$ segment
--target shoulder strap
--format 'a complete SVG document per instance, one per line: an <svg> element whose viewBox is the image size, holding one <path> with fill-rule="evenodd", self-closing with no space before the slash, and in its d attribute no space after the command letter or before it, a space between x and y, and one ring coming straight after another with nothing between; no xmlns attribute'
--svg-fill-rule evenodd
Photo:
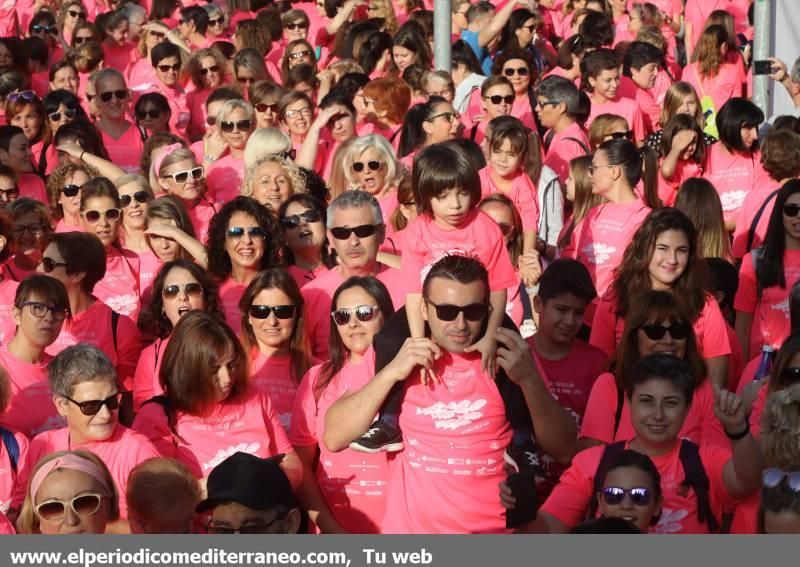
<svg viewBox="0 0 800 567"><path fill-rule="evenodd" d="M111 317L111 325L112 337L115 351L117 351L117 331L120 315L116 310L112 310Z"/></svg>
<svg viewBox="0 0 800 567"><path fill-rule="evenodd" d="M563 139L565 140L569 140L574 142L578 144L584 152L585 155L589 155L592 153L591 152L588 146L582 141L574 137L567 137Z"/></svg>
<svg viewBox="0 0 800 567"><path fill-rule="evenodd" d="M596 471L594 476L592 494L588 508L587 519L591 519L595 517L598 506L597 495L602 488L602 484L601 479L603 478L605 469L607 468L610 461L614 456L624 449L626 442L617 442L605 446Z"/></svg>
<svg viewBox="0 0 800 567"><path fill-rule="evenodd" d="M18 442L12 431L9 430L3 427L0 427L0 437L2 437L2 441L8 453L11 467L14 472L16 472L20 454L20 450Z"/></svg>
<svg viewBox="0 0 800 567"><path fill-rule="evenodd" d="M774 191L764 200L753 219L753 220L749 228L745 252L751 251L755 237L756 230L761 218L763 215L767 206L777 195L780 189Z"/></svg>
<svg viewBox="0 0 800 567"><path fill-rule="evenodd" d="M701 522L707 523L710 533L718 532L719 524L713 514L710 503L710 482L700 457L698 445L686 439L682 439L679 455L680 461L685 473L685 477L681 485L694 490L698 501L698 517Z"/></svg>
<svg viewBox="0 0 800 567"><path fill-rule="evenodd" d="M555 134L554 130L551 129L550 131L546 133L543 140L544 150L546 152L548 152Z"/></svg>
<svg viewBox="0 0 800 567"><path fill-rule="evenodd" d="M617 396L617 406L615 412L615 417L613 434L612 441L616 437L621 420L622 413L624 406L624 393L622 387L618 384L616 384Z"/></svg>
<svg viewBox="0 0 800 567"><path fill-rule="evenodd" d="M470 140L475 141L478 130L478 124L474 124L471 129L470 134Z"/></svg>

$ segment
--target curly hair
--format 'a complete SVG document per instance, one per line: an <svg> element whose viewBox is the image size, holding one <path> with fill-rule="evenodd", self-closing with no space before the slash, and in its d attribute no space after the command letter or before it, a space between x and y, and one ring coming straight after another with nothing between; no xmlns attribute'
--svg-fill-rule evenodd
<svg viewBox="0 0 800 567"><path fill-rule="evenodd" d="M224 72L227 67L227 62L225 58L219 50L215 48L204 48L192 53L186 64L186 69L190 77L192 82L197 88L201 90L205 88L202 81L202 66L201 61L205 58L213 58L216 65L220 67L220 72Z"/></svg>
<svg viewBox="0 0 800 567"><path fill-rule="evenodd" d="M266 233L264 241L264 253L261 259L260 270L271 268L281 264L281 257L280 252L285 244L275 213L252 198L244 196L238 196L224 205L212 218L209 227L206 244L208 251L208 270L220 282L229 277L232 271L232 264L225 247L229 222L234 213L240 212L251 216Z"/></svg>
<svg viewBox="0 0 800 567"><path fill-rule="evenodd" d="M253 197L253 186L259 168L266 163L275 163L281 166L290 182L292 193L299 193L306 192L306 183L305 176L295 162L278 155L268 155L255 162L252 166L247 169L245 180L241 189L241 195L249 197Z"/></svg>
<svg viewBox="0 0 800 567"><path fill-rule="evenodd" d="M63 209L60 203L61 190L64 186L66 179L70 177L77 172L84 172L90 179L99 175L98 170L87 164L77 164L67 163L57 167L50 175L47 180L46 186L50 203L51 214L54 219L59 219L63 218Z"/></svg>
<svg viewBox="0 0 800 567"><path fill-rule="evenodd" d="M770 392L762 416L762 428L760 438L762 449L767 466L785 468L796 466L800 461L800 445L797 441L800 436L800 384L794 384L784 389Z"/></svg>

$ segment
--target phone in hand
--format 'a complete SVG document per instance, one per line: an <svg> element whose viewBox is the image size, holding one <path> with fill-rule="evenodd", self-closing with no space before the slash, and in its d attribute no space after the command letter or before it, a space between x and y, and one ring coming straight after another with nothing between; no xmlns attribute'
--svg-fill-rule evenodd
<svg viewBox="0 0 800 567"><path fill-rule="evenodd" d="M538 500L536 492L536 475L531 471L516 473L509 476L506 481L516 501L514 509L506 510L506 527L509 529L517 528L536 518L538 510Z"/></svg>
<svg viewBox="0 0 800 567"><path fill-rule="evenodd" d="M753 63L753 75L769 75L773 73L772 61L768 60L755 60Z"/></svg>

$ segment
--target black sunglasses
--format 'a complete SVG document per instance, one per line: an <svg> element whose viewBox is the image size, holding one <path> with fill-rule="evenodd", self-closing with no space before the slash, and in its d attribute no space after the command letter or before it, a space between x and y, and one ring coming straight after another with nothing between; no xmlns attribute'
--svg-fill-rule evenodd
<svg viewBox="0 0 800 567"><path fill-rule="evenodd" d="M205 76L206 75L210 72L212 73L216 73L220 72L220 67L217 65L212 65L212 66L205 68L205 67L200 70L201 75Z"/></svg>
<svg viewBox="0 0 800 567"><path fill-rule="evenodd" d="M59 262L49 257L42 257L41 264L43 269L45 273L51 273L58 267L65 267L68 265L64 262Z"/></svg>
<svg viewBox="0 0 800 567"><path fill-rule="evenodd" d="M74 18L85 19L86 17L86 13L84 12L79 11L67 10L67 12L70 16Z"/></svg>
<svg viewBox="0 0 800 567"><path fill-rule="evenodd" d="M437 318L443 321L453 321L458 317L459 313L463 313L466 320L475 322L484 319L488 313L489 309L488 304L478 303L474 303L464 306L460 306L449 304L444 304L438 305L431 302L427 302L435 308Z"/></svg>
<svg viewBox="0 0 800 567"><path fill-rule="evenodd" d="M224 20L225 19L222 17L214 19L209 19L208 25L213 26L222 25L224 21Z"/></svg>
<svg viewBox="0 0 800 567"><path fill-rule="evenodd" d="M162 297L170 299L175 298L182 290L187 296L194 297L200 297L203 293L203 288L201 284L196 282L191 282L183 285L175 284L165 286L162 291Z"/></svg>
<svg viewBox="0 0 800 567"><path fill-rule="evenodd" d="M120 408L120 397L123 392L117 392L117 393L103 400L92 400L81 402L79 402L67 396L62 396L66 399L77 406L83 415L90 416L94 416L102 409L103 405L107 406L110 411L114 411Z"/></svg>
<svg viewBox="0 0 800 567"><path fill-rule="evenodd" d="M42 33L55 35L58 31L57 27L53 26L44 26L37 24L31 27L33 33Z"/></svg>
<svg viewBox="0 0 800 567"><path fill-rule="evenodd" d="M674 340L682 340L687 338L689 331L689 326L682 324L674 324L670 327L666 327L662 325L651 324L642 326L641 328L650 340L661 340L668 332Z"/></svg>
<svg viewBox="0 0 800 567"><path fill-rule="evenodd" d="M629 495L634 506L641 507L648 505L650 501L651 493L649 489L644 487L638 487L627 489L615 486L602 488L602 494L604 502L608 505L615 506L622 503L626 495Z"/></svg>
<svg viewBox="0 0 800 567"><path fill-rule="evenodd" d="M625 132L614 132L608 135L613 139L622 139L633 140L634 132L629 130Z"/></svg>
<svg viewBox="0 0 800 567"><path fill-rule="evenodd" d="M121 89L120 90L110 91L102 93L98 95L101 100L106 103L111 101L112 97L116 97L120 101L128 99L129 94L128 90Z"/></svg>
<svg viewBox="0 0 800 567"><path fill-rule="evenodd" d="M147 192L142 190L136 192L132 195L121 195L120 200L122 208L128 207L134 199L138 203L143 204L148 202L151 198L151 195Z"/></svg>
<svg viewBox="0 0 800 567"><path fill-rule="evenodd" d="M277 319L284 320L290 319L294 317L296 310L296 305L278 305L274 306L264 305L251 305L248 310L250 316L257 319L267 319L272 312Z"/></svg>
<svg viewBox="0 0 800 567"><path fill-rule="evenodd" d="M800 368L792 367L787 367L782 370L780 374L780 378L790 383L794 383L800 381Z"/></svg>
<svg viewBox="0 0 800 567"><path fill-rule="evenodd" d="M253 122L249 118L244 120L234 121L221 121L220 126L221 130L226 133L231 133L235 129L239 131L248 131L252 126Z"/></svg>
<svg viewBox="0 0 800 567"><path fill-rule="evenodd" d="M67 108L63 113L63 115L66 119L71 120L76 116L76 109L72 108ZM48 114L49 119L54 122L60 121L63 112L56 111Z"/></svg>
<svg viewBox="0 0 800 567"><path fill-rule="evenodd" d="M266 232L260 227L230 227L227 232L227 236L232 239L240 239L244 236L245 232L249 235L251 239L264 239L266 236Z"/></svg>
<svg viewBox="0 0 800 567"><path fill-rule="evenodd" d="M358 321L363 322L368 322L374 319L375 317L380 311L378 306L361 305L353 308L343 308L335 310L331 314L334 321L339 327L347 324L350 322L352 315L355 315Z"/></svg>
<svg viewBox="0 0 800 567"><path fill-rule="evenodd" d="M381 161L375 160L370 160L366 162L354 162L352 167L355 172L361 172L367 167L372 171L376 171L380 169L382 165L383 165Z"/></svg>
<svg viewBox="0 0 800 567"><path fill-rule="evenodd" d="M75 197L80 191L82 187L74 184L69 184L62 187L61 192L67 197Z"/></svg>
<svg viewBox="0 0 800 567"><path fill-rule="evenodd" d="M94 39L93 37L77 36L73 39L73 45L77 46L89 41L91 41Z"/></svg>
<svg viewBox="0 0 800 567"><path fill-rule="evenodd" d="M515 101L515 95L508 95L504 96L500 95L494 95L485 97L483 97L491 101L492 104L498 105L502 103L511 104Z"/></svg>
<svg viewBox="0 0 800 567"><path fill-rule="evenodd" d="M339 227L330 228L330 230L334 238L338 240L346 240L350 238L351 234L355 233L358 238L366 238L374 235L380 225L371 225L361 225L353 228Z"/></svg>
<svg viewBox="0 0 800 567"><path fill-rule="evenodd" d="M800 211L800 205L790 203L783 206L783 212L786 216L791 217L796 217Z"/></svg>
<svg viewBox="0 0 800 567"><path fill-rule="evenodd" d="M288 23L284 25L284 27L289 30L302 29L307 29L307 24L303 23Z"/></svg>
<svg viewBox="0 0 800 567"><path fill-rule="evenodd" d="M254 104L254 107L257 111L262 113L268 110L274 113L276 112L278 104L277 103L273 104L262 103Z"/></svg>
<svg viewBox="0 0 800 567"><path fill-rule="evenodd" d="M177 64L167 65L169 64L158 65L157 68L163 73L165 73L171 71L177 72L181 69L181 64L179 63L175 63Z"/></svg>
<svg viewBox="0 0 800 567"><path fill-rule="evenodd" d="M137 120L144 120L148 118L152 119L156 119L161 115L161 111L156 109L149 110L144 110L136 111L136 116Z"/></svg>
<svg viewBox="0 0 800 567"><path fill-rule="evenodd" d="M525 76L529 75L529 69L526 67L519 68L508 68L503 71L503 74L507 77L511 77L517 74L520 76Z"/></svg>
<svg viewBox="0 0 800 567"><path fill-rule="evenodd" d="M321 214L317 210L310 209L302 213L285 217L280 221L286 229L294 229L300 226L301 222L309 223L313 223L321 221Z"/></svg>

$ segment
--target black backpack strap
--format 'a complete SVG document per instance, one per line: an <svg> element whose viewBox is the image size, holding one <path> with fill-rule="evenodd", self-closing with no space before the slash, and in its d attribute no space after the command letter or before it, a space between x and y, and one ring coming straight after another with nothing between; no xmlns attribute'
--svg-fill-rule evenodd
<svg viewBox="0 0 800 567"><path fill-rule="evenodd" d="M116 310L112 310L111 315L111 326L112 336L115 352L117 351L117 332L120 315Z"/></svg>
<svg viewBox="0 0 800 567"><path fill-rule="evenodd" d="M474 124L471 129L470 132L470 138L468 138L472 141L475 141L477 135L478 129L478 124Z"/></svg>
<svg viewBox="0 0 800 567"><path fill-rule="evenodd" d="M745 252L751 251L753 244L758 224L767 206L777 195L780 189L774 191L764 200L756 214L749 228Z"/></svg>
<svg viewBox="0 0 800 567"><path fill-rule="evenodd" d="M566 140L572 141L578 144L584 152L585 155L590 155L591 153L590 148L582 141L574 137L567 137L563 139Z"/></svg>
<svg viewBox="0 0 800 567"><path fill-rule="evenodd" d="M16 472L18 467L17 467L20 455L20 450L18 442L13 432L3 427L0 427L0 436L9 456L10 465L13 471Z"/></svg>
<svg viewBox="0 0 800 567"><path fill-rule="evenodd" d="M686 439L682 439L679 455L680 461L685 473L685 477L681 485L686 488L691 488L696 493L698 504L698 517L701 522L707 523L710 533L716 533L719 528L719 524L712 511L710 500L710 482L701 459L698 445Z"/></svg>
<svg viewBox="0 0 800 567"><path fill-rule="evenodd" d="M604 472L613 457L625 448L625 442L617 442L605 446L596 471L594 476L592 494L588 508L587 519L593 519L596 515L598 507L597 495L602 489L602 480L604 476Z"/></svg>
<svg viewBox="0 0 800 567"><path fill-rule="evenodd" d="M622 413L624 406L624 392L622 387L618 384L616 384L617 396L617 406L615 412L615 417L613 434L612 441L615 439L620 425Z"/></svg>

